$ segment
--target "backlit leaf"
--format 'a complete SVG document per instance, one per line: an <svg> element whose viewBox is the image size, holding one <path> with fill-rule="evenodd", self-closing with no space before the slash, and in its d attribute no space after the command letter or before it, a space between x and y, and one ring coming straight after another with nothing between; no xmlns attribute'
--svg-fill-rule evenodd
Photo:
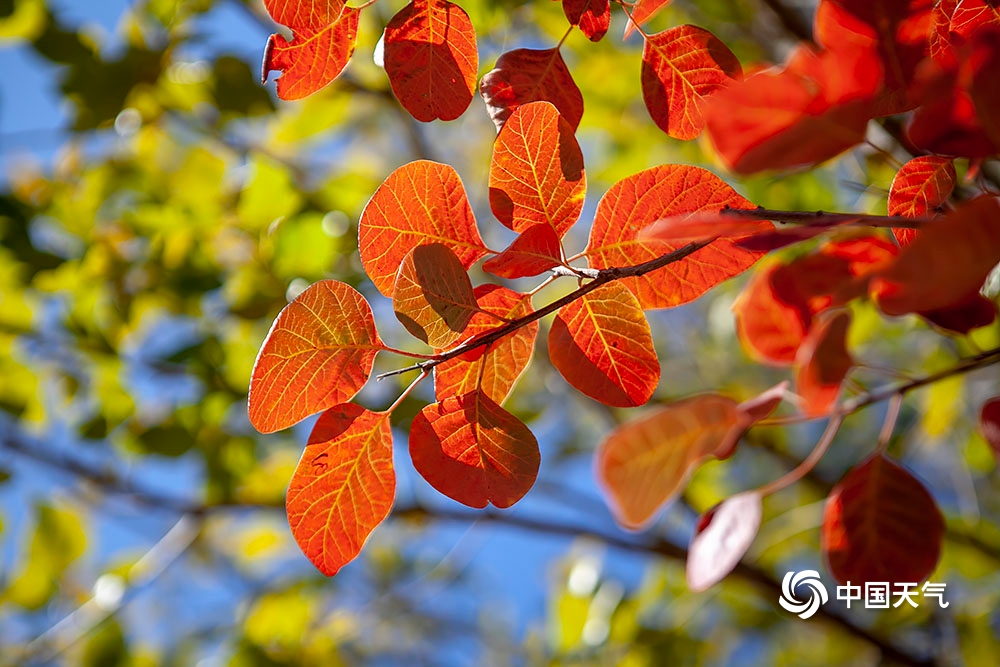
<svg viewBox="0 0 1000 667"><path fill-rule="evenodd" d="M274 20L292 30L294 37L290 43L281 34L271 34L265 50L262 76L265 80L270 71L279 70L283 73L277 82L278 97L287 100L296 100L316 92L331 82L343 71L355 50L360 10L350 7L342 0L265 0L265 6Z"/></svg>
<svg viewBox="0 0 1000 667"><path fill-rule="evenodd" d="M521 106L514 111L501 130L494 145L489 182L490 205L493 212L504 225L518 232L538 223L546 223L554 229L559 237L563 236L576 221L582 210L586 189L586 183L582 153L569 124L561 118L556 108L548 102L533 102Z"/></svg>
<svg viewBox="0 0 1000 667"><path fill-rule="evenodd" d="M462 395L480 389L483 394L498 404L502 404L529 363L538 329L538 322L533 322L491 344L488 349L480 348L437 365L434 370L435 392L438 402L453 396ZM462 335L463 339L487 333L504 323L497 318L513 319L525 316L532 312L530 296L495 285L482 285L475 288L475 294L480 312L474 316Z"/></svg>
<svg viewBox="0 0 1000 667"><path fill-rule="evenodd" d="M651 19L661 10L670 4L671 0L636 0L631 9L631 21L627 22L623 37L626 38L636 29L636 25L640 26Z"/></svg>
<svg viewBox="0 0 1000 667"><path fill-rule="evenodd" d="M639 419L622 425L607 436L599 447L597 454L597 475L607 494L617 520L626 528L637 529L648 523L657 511L681 491L691 472L707 457L725 458L731 455L749 419L734 400L718 395L700 395L658 408Z"/></svg>
<svg viewBox="0 0 1000 667"><path fill-rule="evenodd" d="M411 334L435 348L446 348L460 338L478 308L469 276L460 261L450 249L442 244L435 243L416 247L404 257L399 268L393 293L393 308L398 319Z"/></svg>
<svg viewBox="0 0 1000 667"><path fill-rule="evenodd" d="M958 0L950 17L949 29L964 40L968 40L984 26L991 24L1000 25L1000 9L985 0Z"/></svg>
<svg viewBox="0 0 1000 667"><path fill-rule="evenodd" d="M920 156L910 160L898 171L891 184L888 199L888 214L909 217L920 217L932 214L947 201L954 189L956 176L953 159L937 156ZM901 245L909 243L916 233L915 229L893 229L893 233Z"/></svg>
<svg viewBox="0 0 1000 667"><path fill-rule="evenodd" d="M610 0L562 0L563 9L568 21L571 25L578 26L587 38L594 42L601 40L609 28L610 24Z"/></svg>
<svg viewBox="0 0 1000 667"><path fill-rule="evenodd" d="M715 585L734 569L752 543L760 527L762 516L762 496L756 492L746 492L732 496L710 510L701 518L695 535L688 550L686 565L686 576L688 587L692 592L701 592Z"/></svg>
<svg viewBox="0 0 1000 667"><path fill-rule="evenodd" d="M561 243L554 229L548 223L537 223L524 229L506 250L483 263L483 270L500 277L511 279L538 275L563 263Z"/></svg>
<svg viewBox="0 0 1000 667"><path fill-rule="evenodd" d="M944 528L944 520L933 499L923 485L906 470L881 455L876 455L854 468L833 488L825 504L821 534L821 544L832 574L841 584L849 581L855 585L867 582L921 582L932 573L939 559Z"/></svg>
<svg viewBox="0 0 1000 667"><path fill-rule="evenodd" d="M323 413L316 424L290 482L286 497L286 508L292 533L301 550L324 575L333 576L343 566L357 556L370 533L388 515L394 499L395 483L392 454L392 437L388 413L374 413L353 404L341 404Z"/></svg>
<svg viewBox="0 0 1000 667"><path fill-rule="evenodd" d="M410 433L410 452L414 466L429 484L443 494L470 507L483 508L489 503L501 508L511 507L532 487L541 461L537 442L527 426L482 393L476 391L426 406L414 419Z"/></svg>
<svg viewBox="0 0 1000 667"><path fill-rule="evenodd" d="M740 296L733 305L737 335L751 357L760 362L784 365L792 363L811 323L811 314L808 308L797 300L791 302L777 295L773 287L772 277L781 265L772 265L765 269L756 271Z"/></svg>
<svg viewBox="0 0 1000 667"><path fill-rule="evenodd" d="M461 180L451 166L424 160L407 163L394 171L376 191L362 213L359 225L359 250L365 271L382 294L391 298L397 272L404 256L414 247L427 243L439 243L451 248L466 269L488 253L481 238Z"/></svg>
<svg viewBox="0 0 1000 667"><path fill-rule="evenodd" d="M573 387L590 397L608 405L619 407L633 407L647 403L659 382L660 370L648 323L637 299L626 287L618 283L609 283L562 307L551 325L548 340L549 357L553 365Z"/></svg>
<svg viewBox="0 0 1000 667"><path fill-rule="evenodd" d="M662 256L684 245L655 239L640 239L640 230L664 218L699 212L716 212L727 206L734 208L753 208L752 204L712 173L700 168L686 165L663 165L634 174L613 185L599 202L586 253L592 267L601 268L630 266ZM643 309L672 307L693 300L715 285L747 269L761 255L737 248L732 241L720 239L684 259L640 277L622 280L638 298ZM760 222L759 230L771 229L770 222Z"/></svg>
<svg viewBox="0 0 1000 667"><path fill-rule="evenodd" d="M977 290L950 306L933 310L922 311L917 314L933 325L948 332L952 332L965 335L974 329L990 325L995 321L998 314L997 303L981 295Z"/></svg>
<svg viewBox="0 0 1000 667"><path fill-rule="evenodd" d="M558 48L541 50L518 49L502 54L496 63L495 68L484 76L480 84L480 91L486 104L488 112L499 130L513 112L521 105L536 101L550 101L574 131L579 125L583 112L583 98L566 65Z"/></svg>
<svg viewBox="0 0 1000 667"><path fill-rule="evenodd" d="M657 126L671 137L684 140L696 138L704 127L704 99L734 79L742 78L742 70L739 61L721 41L707 30L691 25L681 25L650 36L645 41L642 57L642 90L646 107Z"/></svg>
<svg viewBox="0 0 1000 667"><path fill-rule="evenodd" d="M846 346L846 339L851 319L848 312L842 310L815 323L803 341L796 354L796 391L802 399L802 410L805 415L813 417L825 414L834 404L839 394L841 385L854 362Z"/></svg>
<svg viewBox="0 0 1000 667"><path fill-rule="evenodd" d="M281 311L272 326L258 354L251 377L249 393L249 417L256 430L268 433L289 427L305 417L351 399L367 381L377 352L384 347L376 330L371 308L359 292L347 284L332 280L324 280L312 285Z"/></svg>
<svg viewBox="0 0 1000 667"><path fill-rule="evenodd" d="M1000 396L996 396L986 401L981 408L979 420L980 431L997 456L1000 457Z"/></svg>
<svg viewBox="0 0 1000 667"><path fill-rule="evenodd" d="M461 7L446 0L413 0L391 19L385 30L384 57L386 71L394 94L415 119L426 122L436 119L455 120L465 111L473 97L478 73L478 52L474 28L467 14Z"/></svg>
<svg viewBox="0 0 1000 667"><path fill-rule="evenodd" d="M1000 8L988 7L992 14L992 23L975 34L972 51L965 65L969 70L968 79L968 89L976 111L977 119L992 142L995 154L1000 152L1000 123L996 111L1000 106Z"/></svg>
<svg viewBox="0 0 1000 667"><path fill-rule="evenodd" d="M939 309L954 305L980 289L990 272L1000 261L1000 205L995 197L980 196L939 220L926 225L910 244L903 249L898 258L872 281L871 290L883 312L889 315L895 315Z"/></svg>

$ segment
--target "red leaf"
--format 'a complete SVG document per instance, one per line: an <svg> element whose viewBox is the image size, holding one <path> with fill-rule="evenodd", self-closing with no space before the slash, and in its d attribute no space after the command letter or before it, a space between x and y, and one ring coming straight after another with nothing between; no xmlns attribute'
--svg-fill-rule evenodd
<svg viewBox="0 0 1000 667"><path fill-rule="evenodd" d="M627 38L636 28L636 25L642 25L651 19L664 8L673 0L636 0L631 10L631 21L626 22L626 27L623 35L623 39Z"/></svg>
<svg viewBox="0 0 1000 667"><path fill-rule="evenodd" d="M613 185L599 202L586 253L591 266L597 268L622 267L638 264L664 255L684 245L653 239L639 239L641 230L664 218L699 212L716 212L726 206L734 208L753 208L752 204L712 173L700 168L686 165L664 165L640 172ZM715 285L743 271L754 263L760 255L737 248L731 241L720 239L684 259L640 277L621 280L637 296L643 309L672 307L693 300ZM772 228L769 222L760 222L760 230Z"/></svg>
<svg viewBox="0 0 1000 667"><path fill-rule="evenodd" d="M398 319L411 334L434 348L446 348L461 338L463 333L478 309L470 279L460 261L448 247L436 243L416 247L407 254L400 265L393 294L393 308Z"/></svg>
<svg viewBox="0 0 1000 667"><path fill-rule="evenodd" d="M937 156L920 156L909 161L898 171L891 184L888 199L888 215L898 215L906 217L920 217L932 214L946 202L954 190L956 177L953 159ZM893 233L901 246L908 244L916 233L915 229L893 229Z"/></svg>
<svg viewBox="0 0 1000 667"><path fill-rule="evenodd" d="M797 391L803 402L803 413L808 416L815 417L825 414L834 404L840 392L841 384L854 363L850 354L846 347L846 339L851 319L848 311L839 311L830 317L819 321L812 327L796 353L796 385Z"/></svg>
<svg viewBox="0 0 1000 667"><path fill-rule="evenodd" d="M525 228L509 247L501 253L483 263L484 270L497 276L510 279L535 276L563 263L561 243L554 229L548 223L538 223Z"/></svg>
<svg viewBox="0 0 1000 667"><path fill-rule="evenodd" d="M518 49L505 53L498 59L494 69L485 75L480 84L480 91L486 104L489 115L500 130L512 112L521 105L536 101L550 101L574 131L579 125L583 112L583 98L568 69L558 48L542 50Z"/></svg>
<svg viewBox="0 0 1000 667"><path fill-rule="evenodd" d="M950 16L950 22L949 29L963 41L971 40L973 35L983 27L991 24L1000 26L1000 9L983 0L959 0Z"/></svg>
<svg viewBox="0 0 1000 667"><path fill-rule="evenodd" d="M811 323L812 314L807 306L797 298L789 299L775 291L773 277L782 265L772 265L755 273L741 295L733 305L737 336L750 356L760 362L784 365L792 363Z"/></svg>
<svg viewBox="0 0 1000 667"><path fill-rule="evenodd" d="M731 455L747 423L747 416L733 400L719 395L700 395L658 408L639 419L622 425L608 435L597 450L597 475L608 496L618 522L629 529L637 529L648 523L660 508L680 493L692 471L708 457L725 458Z"/></svg>
<svg viewBox="0 0 1000 667"><path fill-rule="evenodd" d="M731 169L741 174L815 164L830 158L864 140L867 123L872 116L874 96L881 81L879 62L872 52L860 49L844 53L824 52L816 54L801 46L782 70L757 73L718 91L709 99L705 113L707 130L719 154Z"/></svg>
<svg viewBox="0 0 1000 667"><path fill-rule="evenodd" d="M461 396L447 398L440 402L426 406L414 419L410 433L410 452L414 466L427 482L441 493L470 507L483 508L490 502L500 508L510 507L528 492L537 475L540 459L537 442L528 428L519 420L480 392L472 392Z"/></svg>
<svg viewBox="0 0 1000 667"><path fill-rule="evenodd" d="M283 74L277 81L277 94L283 100L294 100L306 97L332 82L345 68L355 49L360 11L346 6L344 0L265 0L265 6L275 21L291 29L295 36L291 43L279 34L271 34L266 45L261 78L266 81L268 74L276 69Z"/></svg>
<svg viewBox="0 0 1000 667"><path fill-rule="evenodd" d="M465 110L473 98L478 71L478 52L474 28L468 16L462 8L446 0L413 0L391 19L385 30L385 67L394 95L416 120L428 122L438 118L445 121L457 119Z"/></svg>
<svg viewBox="0 0 1000 667"><path fill-rule="evenodd" d="M481 238L462 183L454 169L448 165L422 160L406 164L394 171L375 192L362 214L359 226L359 250L365 271L382 294L391 298L397 272L404 256L416 246L429 242L441 243L451 249L459 258L463 267L467 269L488 252Z"/></svg>
<svg viewBox="0 0 1000 667"><path fill-rule="evenodd" d="M571 25L578 26L581 30L591 41L596 42L601 40L609 29L610 23L610 0L562 0L563 9L568 21Z"/></svg>
<svg viewBox="0 0 1000 667"><path fill-rule="evenodd" d="M788 392L788 381L786 380L766 390L760 394L739 404L739 408L746 414L752 424L767 419L786 397Z"/></svg>
<svg viewBox="0 0 1000 667"><path fill-rule="evenodd" d="M618 407L634 407L646 403L655 391L659 379L660 369L648 323L637 299L627 288L615 282L604 285L561 308L551 326L548 341L549 355L553 365L573 387L590 397L607 405Z"/></svg>
<svg viewBox="0 0 1000 667"><path fill-rule="evenodd" d="M287 428L310 415L351 399L367 381L377 352L385 348L377 333L371 309L360 293L347 284L332 280L324 280L309 287L279 313L257 356L250 381L248 410L251 423L263 434Z"/></svg>
<svg viewBox="0 0 1000 667"><path fill-rule="evenodd" d="M577 220L582 210L586 189L586 183L582 153L569 124L561 118L556 108L548 102L532 102L521 106L514 111L500 131L494 146L489 179L490 207L502 224L518 232L538 223L548 223L561 238Z"/></svg>
<svg viewBox="0 0 1000 667"><path fill-rule="evenodd" d="M944 217L925 226L912 242L904 248L897 259L872 280L871 291L883 313L893 316L914 312L924 312L955 305L980 288L992 269L1000 260L1000 205L994 197L980 196Z"/></svg>
<svg viewBox="0 0 1000 667"><path fill-rule="evenodd" d="M891 585L902 582L919 583L932 573L939 559L944 528L944 520L933 499L922 484L907 471L883 456L877 455L853 469L834 487L826 501L821 534L822 550L826 555L831 573L841 583L887 582Z"/></svg>
<svg viewBox="0 0 1000 667"><path fill-rule="evenodd" d="M1000 120L997 116L997 109L1000 109L1000 9L992 8L994 23L979 30L974 37L972 54L966 65L970 70L968 74L969 81L968 87L980 124L992 142L995 153L1000 152Z"/></svg>
<svg viewBox="0 0 1000 667"><path fill-rule="evenodd" d="M434 370L435 384L435 394L438 401L478 390L498 404L502 404L529 363L538 329L538 322L533 322L491 344L487 349L481 348L437 365ZM463 340L487 333L502 325L498 318L513 319L525 316L532 312L530 296L495 285L483 285L474 289L480 311L475 315L462 335Z"/></svg>
<svg viewBox="0 0 1000 667"><path fill-rule="evenodd" d="M696 138L704 127L704 99L735 79L742 79L742 70L738 60L722 41L706 30L692 25L683 25L649 36L645 41L642 57L642 79L643 97L647 108L656 125L671 137L684 140Z"/></svg>
<svg viewBox="0 0 1000 667"><path fill-rule="evenodd" d="M951 17L957 5L957 0L942 0L934 6L931 12L929 40L929 54L939 65L949 68L957 66L957 61L952 40L950 28Z"/></svg>
<svg viewBox="0 0 1000 667"><path fill-rule="evenodd" d="M752 543L760 527L762 516L762 497L756 491L737 494L725 500L704 515L688 550L686 565L686 576L688 587L692 592L702 592L718 583L735 568Z"/></svg>
<svg viewBox="0 0 1000 667"><path fill-rule="evenodd" d="M286 497L286 509L292 533L301 550L324 575L333 576L344 565L356 557L370 533L388 514L392 506L395 492L395 479L392 454L392 436L387 413L374 413L352 404L341 404L325 412L316 423L290 482Z"/></svg>
<svg viewBox="0 0 1000 667"><path fill-rule="evenodd" d="M998 313L996 303L975 291L953 305L939 309L919 312L918 314L933 325L944 330L964 335L977 328L987 326L995 321Z"/></svg>
<svg viewBox="0 0 1000 667"><path fill-rule="evenodd" d="M979 423L982 434L997 456L1000 457L1000 396L996 396L986 401L981 408Z"/></svg>

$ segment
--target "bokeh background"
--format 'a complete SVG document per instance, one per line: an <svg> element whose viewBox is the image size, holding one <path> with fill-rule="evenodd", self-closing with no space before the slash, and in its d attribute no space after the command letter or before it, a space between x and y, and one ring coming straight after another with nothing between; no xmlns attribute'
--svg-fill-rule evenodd
<svg viewBox="0 0 1000 667"><path fill-rule="evenodd" d="M382 28L403 2L380 0L362 14L359 48L344 77L306 101L284 104L257 80L264 43L274 28L258 0L0 0L0 665L508 665L751 665L1000 664L1000 498L995 460L975 428L975 409L997 386L996 368L943 382L908 397L889 452L925 481L949 518L944 557L932 580L947 583L948 607L873 611L832 601L806 622L776 605L784 572L816 568L833 590L817 546L822 499L845 471L873 450L886 408L878 405L852 417L814 474L765 502L765 523L742 568L707 593L691 594L684 585L683 555L698 515L726 496L780 476L809 452L824 424L754 429L731 460L699 469L685 494L642 534L616 528L592 473L593 450L611 427L642 412L608 409L569 389L548 362L541 334L533 363L506 407L530 424L543 450L539 481L524 501L508 511L473 512L438 495L413 472L405 447L409 420L432 396L423 386L394 414L399 484L394 514L372 536L360 558L328 581L301 556L284 521L283 494L313 420L283 433L260 437L249 425L244 404L256 351L277 311L310 283L329 276L355 285L373 302L383 339L412 347L359 266L355 225L369 196L391 169L417 158L453 163L463 178L488 246L503 247L512 237L489 212L486 183L494 128L478 96L459 121L423 125L401 110L372 54ZM587 102L580 131L590 182L584 216L567 240L570 253L582 249L598 197L619 178L661 163L697 164L715 170L755 203L772 208L879 211L901 154L890 136L873 127L871 144L813 171L733 180L714 161L708 144L668 140L648 118L639 91L641 39L621 40L625 16L616 7L612 30L598 45L572 33L563 52ZM649 315L664 371L653 404L712 389L745 399L785 378L785 372L753 365L735 339L730 307L745 279L737 278L688 306ZM813 5L779 0L678 0L651 23L651 32L689 21L715 32L746 63L780 59L809 29ZM861 305L851 341L867 366L855 378L861 388L887 382L886 368L918 376L1000 339L996 326L963 340L946 339L908 318L890 322ZM462 0L479 34L482 75L505 49L555 46L567 27L559 2ZM388 406L409 377L367 386L359 400L373 409ZM539 293L537 305L573 288L559 285ZM376 373L403 362L380 357Z"/></svg>

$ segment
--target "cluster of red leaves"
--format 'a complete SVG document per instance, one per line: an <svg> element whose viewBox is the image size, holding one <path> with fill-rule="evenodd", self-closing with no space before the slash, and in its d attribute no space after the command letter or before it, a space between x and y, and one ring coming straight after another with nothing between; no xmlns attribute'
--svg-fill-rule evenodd
<svg viewBox="0 0 1000 667"><path fill-rule="evenodd" d="M651 400L661 372L645 310L682 305L748 268L770 250L825 234L806 254L770 262L754 275L734 308L738 335L752 357L764 363L792 366L795 394L784 383L744 403L713 393L662 406L608 434L597 454L597 472L622 526L640 528L682 490L690 474L706 459L732 456L742 435L790 397L808 418L835 415L840 388L855 362L848 345L852 302L870 298L887 317L914 313L943 331L965 333L996 320L997 306L978 292L1000 257L1000 202L989 194L949 206L956 182L955 157L981 160L1000 151L1000 13L976 0L821 0L814 25L818 47L801 46L781 68L759 69L749 76L719 38L692 25L643 36L641 92L654 123L674 139L694 139L705 129L730 168L742 173L820 163L862 141L870 119L906 112L908 140L933 154L915 158L899 169L888 196L889 214L914 224L893 229L894 239L871 232L829 233L829 225L777 230L767 220L735 220L726 213L755 207L716 176L697 167L664 164L616 182L599 201L585 250L586 271L568 265L562 240L581 215L587 185L583 156L574 134L583 116L583 99L558 49L507 51L478 85L498 132L489 172L489 205L497 221L518 235L500 252L486 248L459 175L448 165L419 160L399 167L377 189L360 218L359 248L364 269L406 330L430 348L418 370L434 370L434 403L422 409L410 427L409 450L415 468L437 491L471 507L510 507L531 488L540 466L539 445L526 425L502 407L531 358L543 313L555 312L546 341L550 361L572 387L612 407L636 407ZM350 402L367 381L378 352L393 352L379 338L370 306L356 289L329 279L311 286L281 312L260 350L250 383L249 419L261 432L274 432L322 411L288 489L287 506L291 531L307 556L328 576L353 559L392 506L395 485L389 413L369 411ZM926 488L879 452L849 472L827 498L822 547L838 580L918 581L929 575L939 558L943 520ZM448 0L414 0L390 20L384 34L384 65L396 98L419 121L455 119L473 99L479 62L475 34L466 12ZM311 94L340 74L355 48L359 11L338 0L266 0L267 11L296 35L291 42L274 34L268 44L263 70L282 69L278 95L287 100ZM762 490L734 495L705 515L692 544L688 578L693 590L707 588L733 569L753 539L761 520ZM535 312L531 295L490 283L474 286L467 271L483 258L482 270L501 279L539 276L553 270L582 280L573 298ZM595 42L605 37L612 9L608 0L562 0L567 20ZM1000 398L982 407L982 431L1000 452ZM670 0L640 0L632 6L628 34L657 13Z"/></svg>

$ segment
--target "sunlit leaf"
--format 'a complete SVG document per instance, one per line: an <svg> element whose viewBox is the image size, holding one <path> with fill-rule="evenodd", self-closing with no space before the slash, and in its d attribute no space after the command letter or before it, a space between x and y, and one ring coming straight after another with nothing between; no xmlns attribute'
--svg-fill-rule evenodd
<svg viewBox="0 0 1000 667"><path fill-rule="evenodd" d="M919 217L931 215L947 201L954 189L956 177L953 159L937 156L919 156L909 161L900 168L891 184L888 199L888 215L898 215L906 217ZM892 229L901 246L909 243L916 233L915 229Z"/></svg>
<svg viewBox="0 0 1000 667"><path fill-rule="evenodd" d="M842 310L815 323L803 341L796 354L796 391L802 399L802 410L805 415L814 417L826 413L835 403L843 381L854 362L846 346L846 339L851 319L848 312Z"/></svg>
<svg viewBox="0 0 1000 667"><path fill-rule="evenodd" d="M535 276L563 263L561 243L554 229L547 223L537 223L524 229L506 250L483 263L484 270L497 276L510 279Z"/></svg>
<svg viewBox="0 0 1000 667"><path fill-rule="evenodd" d="M841 584L849 581L855 585L867 582L921 582L932 573L939 559L944 528L944 520L932 497L921 483L907 471L881 455L876 455L851 470L832 490L826 501L821 534L823 551L833 575Z"/></svg>
<svg viewBox="0 0 1000 667"><path fill-rule="evenodd" d="M551 325L548 340L549 357L553 365L573 387L596 400L615 407L633 407L647 403L659 382L660 370L648 323L637 299L626 287L617 283L609 283L562 307Z"/></svg>
<svg viewBox="0 0 1000 667"><path fill-rule="evenodd" d="M501 223L519 233L538 222L550 225L559 237L563 236L580 216L586 191L586 182L582 153L569 124L563 120L555 107L547 102L533 102L519 106L510 116L497 137L490 167L489 190L491 209Z"/></svg>
<svg viewBox="0 0 1000 667"><path fill-rule="evenodd" d="M787 300L775 293L772 277L781 265L771 265L767 269L756 271L733 306L737 335L747 352L757 361L782 365L792 363L811 323L811 311L797 299Z"/></svg>
<svg viewBox="0 0 1000 667"><path fill-rule="evenodd" d="M376 330L372 311L362 295L347 284L332 280L326 280L313 284L280 312L261 347L254 366L249 389L249 418L255 428L266 434L288 427L308 416L349 400L358 392L368 379L376 354L383 346Z"/></svg>
<svg viewBox="0 0 1000 667"><path fill-rule="evenodd" d="M536 101L550 101L575 132L583 115L583 98L566 65L558 48L542 50L518 49L503 53L496 62L495 68L484 76L480 84L480 91L486 104L488 112L499 130L513 112L521 105Z"/></svg>
<svg viewBox="0 0 1000 667"><path fill-rule="evenodd" d="M563 9L568 21L571 25L578 26L587 38L595 42L599 41L603 38L610 26L610 0L562 0Z"/></svg>
<svg viewBox="0 0 1000 667"><path fill-rule="evenodd" d="M691 472L707 457L725 458L732 454L742 432L748 423L748 417L732 399L717 395L700 395L658 408L641 418L623 425L608 435L599 447L597 454L597 476L607 493L617 520L626 528L637 529L648 523L658 510L681 491Z"/></svg>
<svg viewBox="0 0 1000 667"><path fill-rule="evenodd" d="M471 282L461 262L449 248L440 243L417 246L404 257L399 268L393 293L393 308L398 319L411 334L433 347L444 349L459 339L478 310Z"/></svg>
<svg viewBox="0 0 1000 667"><path fill-rule="evenodd" d="M627 22L623 37L626 38L635 30L637 25L640 26L651 19L664 8L669 5L672 0L636 0L631 9L631 21Z"/></svg>
<svg viewBox="0 0 1000 667"><path fill-rule="evenodd" d="M1000 459L1000 396L996 396L986 401L981 408L979 419L979 424L981 433L995 453Z"/></svg>
<svg viewBox="0 0 1000 667"><path fill-rule="evenodd" d="M415 469L439 492L470 507L483 508L489 503L501 508L511 507L533 486L539 468L540 458L537 442L527 426L482 393L475 391L427 406L414 419L410 432L410 453Z"/></svg>
<svg viewBox="0 0 1000 667"><path fill-rule="evenodd" d="M585 255L594 268L626 267L660 257L684 245L653 239L639 239L640 230L664 218L699 212L716 212L727 206L734 208L753 208L752 204L712 173L700 168L686 165L663 165L634 174L613 185L599 202ZM638 298L643 309L672 307L693 300L715 285L747 269L761 255L737 248L730 240L720 239L684 259L640 277L622 280ZM760 230L771 229L771 223L760 222Z"/></svg>
<svg viewBox="0 0 1000 667"><path fill-rule="evenodd" d="M397 272L404 256L416 246L427 243L441 243L453 251L466 269L488 252L481 238L461 180L451 166L424 160L407 163L394 171L376 191L365 208L359 224L359 250L366 273L382 294L391 298Z"/></svg>
<svg viewBox="0 0 1000 667"><path fill-rule="evenodd" d="M704 99L732 80L742 78L742 71L739 61L721 41L707 30L691 25L681 25L650 36L645 41L642 57L642 87L645 104L656 125L671 137L686 140L698 137L704 126Z"/></svg>
<svg viewBox="0 0 1000 667"><path fill-rule="evenodd" d="M439 402L451 396L459 396L479 389L486 396L498 404L502 404L529 363L538 329L538 322L531 322L488 346L477 349L435 366L434 372L436 397ZM462 335L463 339L484 334L504 324L499 318L509 320L525 316L532 312L530 297L496 285L481 285L474 290L480 312L474 316Z"/></svg>
<svg viewBox="0 0 1000 667"><path fill-rule="evenodd" d="M385 67L394 93L401 103L417 120L428 122L435 119L454 120L465 111L473 97L478 73L478 52L474 28L463 8L446 0L413 0L395 15L386 27L384 53Z"/></svg>
<svg viewBox="0 0 1000 667"><path fill-rule="evenodd" d="M744 492L728 498L705 514L701 519L688 551L686 566L687 587L694 592L701 592L715 585L734 569L755 538L762 520L762 498L758 492Z"/></svg>
<svg viewBox="0 0 1000 667"><path fill-rule="evenodd" d="M303 552L324 575L331 576L357 556L370 533L389 514L395 494L395 476L392 457L392 438L388 413L374 413L352 404L341 404L323 413L317 422L290 482L286 498L286 508L292 533Z"/></svg>
<svg viewBox="0 0 1000 667"><path fill-rule="evenodd" d="M934 326L946 331L964 335L975 329L992 324L997 319L998 311L996 302L985 297L976 290L952 305L939 309L920 311L919 315Z"/></svg>
<svg viewBox="0 0 1000 667"><path fill-rule="evenodd" d="M343 0L265 0L265 6L274 20L292 30L295 38L289 43L281 34L272 34L267 43L263 65L263 79L273 70L280 70L282 75L277 82L278 97L287 100L301 99L317 91L331 82L343 71L355 50L360 11L347 6Z"/></svg>

